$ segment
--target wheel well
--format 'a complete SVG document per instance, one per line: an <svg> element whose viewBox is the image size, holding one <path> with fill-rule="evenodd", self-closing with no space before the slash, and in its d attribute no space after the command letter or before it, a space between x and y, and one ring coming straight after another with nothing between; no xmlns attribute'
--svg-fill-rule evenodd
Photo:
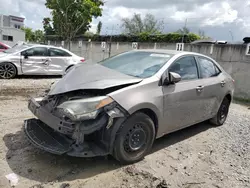
<svg viewBox="0 0 250 188"><path fill-rule="evenodd" d="M65 72L70 68L75 65L69 65L65 70Z"/></svg>
<svg viewBox="0 0 250 188"><path fill-rule="evenodd" d="M158 127L158 120L157 116L153 110L149 109L142 109L136 112L141 112L149 116L152 120L154 124L155 128L155 131L157 135Z"/></svg>
<svg viewBox="0 0 250 188"><path fill-rule="evenodd" d="M228 99L231 104L232 98L233 97L229 94L228 94L224 97Z"/></svg>

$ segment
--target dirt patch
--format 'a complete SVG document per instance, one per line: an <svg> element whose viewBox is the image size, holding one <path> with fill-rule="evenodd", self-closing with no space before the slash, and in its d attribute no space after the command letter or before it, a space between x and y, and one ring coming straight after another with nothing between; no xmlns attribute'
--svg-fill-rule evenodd
<svg viewBox="0 0 250 188"><path fill-rule="evenodd" d="M60 79L61 78L55 77L22 77L16 79L6 80L0 79L0 96L23 96L25 97L29 95L33 95L38 93L42 93L50 87L52 83Z"/></svg>

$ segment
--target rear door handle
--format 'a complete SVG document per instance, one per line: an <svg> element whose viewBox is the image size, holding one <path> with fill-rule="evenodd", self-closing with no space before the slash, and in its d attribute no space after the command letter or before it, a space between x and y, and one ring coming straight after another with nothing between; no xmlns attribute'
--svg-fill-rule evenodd
<svg viewBox="0 0 250 188"><path fill-rule="evenodd" d="M226 83L224 80L222 81L221 82L221 86L224 87Z"/></svg>
<svg viewBox="0 0 250 188"><path fill-rule="evenodd" d="M197 92L202 92L204 88L204 86L200 86L196 87Z"/></svg>

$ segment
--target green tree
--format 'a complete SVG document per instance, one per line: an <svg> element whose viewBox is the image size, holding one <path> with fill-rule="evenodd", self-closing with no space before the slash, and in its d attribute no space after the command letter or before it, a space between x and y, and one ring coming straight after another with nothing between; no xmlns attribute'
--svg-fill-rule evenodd
<svg viewBox="0 0 250 188"><path fill-rule="evenodd" d="M21 30L23 30L25 33L25 40L31 42L29 41L34 41L35 37L33 32L32 29L33 28L26 27L22 27Z"/></svg>
<svg viewBox="0 0 250 188"><path fill-rule="evenodd" d="M52 26L51 25L51 19L47 17L48 18L44 18L43 21L43 26L45 34L46 35L55 35L55 32Z"/></svg>
<svg viewBox="0 0 250 188"><path fill-rule="evenodd" d="M102 27L102 23L103 22L99 21L97 27L97 29L96 34L100 35Z"/></svg>
<svg viewBox="0 0 250 188"><path fill-rule="evenodd" d="M124 32L129 34L136 35L143 33L153 34L158 34L162 31L161 30L163 23L162 21L158 21L152 14L146 14L144 18L145 19L142 19L140 14L134 14L134 15L131 19L127 18L122 19L122 25L124 29Z"/></svg>
<svg viewBox="0 0 250 188"><path fill-rule="evenodd" d="M34 36L35 42L41 43L44 42L44 32L41 30L35 30L34 32Z"/></svg>
<svg viewBox="0 0 250 188"><path fill-rule="evenodd" d="M102 7L103 3L101 0L46 0L45 4L47 8L51 9L51 11L53 27L56 33L68 42L72 40L76 35L84 33L90 28L90 24L92 21L92 17L98 18L97 17L102 15L102 10L101 5ZM70 50L70 45L69 48Z"/></svg>
<svg viewBox="0 0 250 188"><path fill-rule="evenodd" d="M186 35L190 33L190 32L189 28L185 27L182 28L176 31L178 34Z"/></svg>
<svg viewBox="0 0 250 188"><path fill-rule="evenodd" d="M25 32L25 35L26 41L31 42L37 42L39 43L44 42L44 32L41 30L37 30L33 31L31 28L27 27L22 27L24 28L20 28Z"/></svg>
<svg viewBox="0 0 250 188"><path fill-rule="evenodd" d="M211 37L206 36L205 31L200 29L199 28L198 35L199 35L201 39L211 39Z"/></svg>
<svg viewBox="0 0 250 188"><path fill-rule="evenodd" d="M85 32L84 36L88 37L89 38L93 37L94 35L94 33L89 31L88 31L86 32Z"/></svg>

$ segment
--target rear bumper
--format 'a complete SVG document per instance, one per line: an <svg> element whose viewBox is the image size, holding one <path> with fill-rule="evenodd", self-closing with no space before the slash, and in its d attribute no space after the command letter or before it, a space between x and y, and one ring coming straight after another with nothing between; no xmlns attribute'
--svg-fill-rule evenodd
<svg viewBox="0 0 250 188"><path fill-rule="evenodd" d="M86 157L103 156L109 154L108 152L104 150L94 143L89 142L85 142L80 146L75 145L75 141L72 139L60 133L55 131L50 127L41 121L37 119L28 119L30 120L25 120L24 125L25 134L32 144L36 147L51 153L59 155L67 154L68 155L78 157Z"/></svg>

